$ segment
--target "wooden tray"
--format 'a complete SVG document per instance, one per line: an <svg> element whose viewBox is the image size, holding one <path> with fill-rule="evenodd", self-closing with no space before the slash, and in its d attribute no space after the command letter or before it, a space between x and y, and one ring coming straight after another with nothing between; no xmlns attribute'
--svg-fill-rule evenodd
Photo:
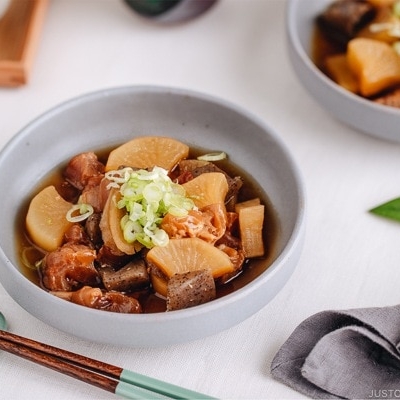
<svg viewBox="0 0 400 400"><path fill-rule="evenodd" d="M31 69L43 22L48 3L48 0L12 0L9 7L4 15L0 19L0 86L4 86L13 87L22 85L27 83L29 75Z"/></svg>

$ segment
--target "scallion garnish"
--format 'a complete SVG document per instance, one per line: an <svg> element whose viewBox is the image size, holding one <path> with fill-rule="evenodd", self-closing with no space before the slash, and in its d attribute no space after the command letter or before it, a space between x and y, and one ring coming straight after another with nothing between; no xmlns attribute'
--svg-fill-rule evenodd
<svg viewBox="0 0 400 400"><path fill-rule="evenodd" d="M226 159L227 156L225 152L212 152L214 153L210 153L203 155L197 157L198 160L207 161L217 161L221 160Z"/></svg>
<svg viewBox="0 0 400 400"><path fill-rule="evenodd" d="M67 213L66 217L69 222L74 222L72 223L80 222L86 219L91 215L92 215L94 211L93 207L89 204L84 204L86 203L78 204L80 203L73 205L69 211Z"/></svg>
<svg viewBox="0 0 400 400"><path fill-rule="evenodd" d="M110 171L106 173L106 178L111 181L109 187L114 187L118 185L121 197L116 206L121 209L126 208L126 215L121 219L120 224L125 239L128 244L137 241L149 249L155 246L164 246L168 244L169 238L167 233L159 227L165 214L170 213L177 216L182 216L187 215L188 211L195 207L193 201L187 197L184 188L180 185L172 181L168 175L168 171L162 168L156 166L150 171L141 169L135 170L129 167L119 170Z"/></svg>

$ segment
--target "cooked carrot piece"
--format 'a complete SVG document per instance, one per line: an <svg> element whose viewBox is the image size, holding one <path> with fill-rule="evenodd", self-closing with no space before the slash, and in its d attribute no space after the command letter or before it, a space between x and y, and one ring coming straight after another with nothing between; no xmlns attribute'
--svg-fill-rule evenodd
<svg viewBox="0 0 400 400"><path fill-rule="evenodd" d="M249 258L261 256L264 254L264 247L262 231L264 219L264 205L260 205L238 208L239 222L239 226L243 249L245 256Z"/></svg>

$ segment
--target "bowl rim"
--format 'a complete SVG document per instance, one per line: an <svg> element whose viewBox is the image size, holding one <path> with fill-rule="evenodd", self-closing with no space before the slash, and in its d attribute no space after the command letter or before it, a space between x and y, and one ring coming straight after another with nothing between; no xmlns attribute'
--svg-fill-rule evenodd
<svg viewBox="0 0 400 400"><path fill-rule="evenodd" d="M30 135L30 131L44 120L64 111L69 108L86 103L104 96L119 95L126 93L148 93L159 94L168 92L174 95L189 96L227 108L255 123L263 129L279 147L284 156L296 183L296 190L299 201L296 208L296 216L291 233L284 247L280 253L273 261L269 267L253 280L241 288L231 293L207 303L189 308L172 312L164 312L141 314L130 314L110 313L85 307L83 312L115 320L140 321L141 323L152 322L156 319L158 323L179 320L207 313L214 310L225 307L229 304L245 297L250 293L261 286L281 269L283 263L292 256L293 251L302 246L306 215L306 197L304 185L301 173L292 156L287 146L271 127L265 123L262 119L251 112L232 102L217 96L190 89L169 86L155 85L124 85L100 89L76 96L61 102L42 113L19 130L6 144L0 151L0 162L25 137ZM17 266L10 261L0 245L0 260L12 274L14 279L24 278L21 282L23 288L42 298L48 303L53 303L63 307L77 307L80 311L84 307L63 300L51 295L26 278Z"/></svg>

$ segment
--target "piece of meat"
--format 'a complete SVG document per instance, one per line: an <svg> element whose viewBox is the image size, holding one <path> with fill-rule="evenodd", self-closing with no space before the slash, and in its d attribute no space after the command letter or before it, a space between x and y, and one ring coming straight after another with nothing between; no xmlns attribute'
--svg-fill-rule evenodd
<svg viewBox="0 0 400 400"><path fill-rule="evenodd" d="M231 232L227 231L226 231L222 237L216 242L216 246L223 245L230 247L234 249L240 249L241 247L241 242L240 238L231 234Z"/></svg>
<svg viewBox="0 0 400 400"><path fill-rule="evenodd" d="M217 283L220 284L225 284L230 280L235 277L242 271L245 261L245 256L243 250L237 248L233 248L228 246L224 244L219 244L217 247L228 255L231 261L234 266L234 270L232 272L225 274L218 278Z"/></svg>
<svg viewBox="0 0 400 400"><path fill-rule="evenodd" d="M63 181L62 181L60 185L57 186L57 190L60 195L61 195L63 199L69 202L74 204L78 202L81 191L69 183L69 182L65 180Z"/></svg>
<svg viewBox="0 0 400 400"><path fill-rule="evenodd" d="M53 291L52 294L65 300L71 301L76 304L95 309L120 313L141 313L142 309L140 304L137 299L121 294L122 293L108 292L104 291L99 288L93 288L89 286L85 286L78 290L70 292L61 292Z"/></svg>
<svg viewBox="0 0 400 400"><path fill-rule="evenodd" d="M97 214L103 211L105 205L109 195L109 189L106 189L110 182L103 175L99 175L88 179L87 183L82 192L81 197L81 202L83 203L92 205L92 206Z"/></svg>
<svg viewBox="0 0 400 400"><path fill-rule="evenodd" d="M376 98L372 100L379 104L380 104L393 107L400 108L400 88L397 88Z"/></svg>
<svg viewBox="0 0 400 400"><path fill-rule="evenodd" d="M88 183L90 179L96 177L104 175L104 166L98 159L95 153L91 152L86 153L82 153L75 156L70 160L67 166L64 171L64 177L68 182L79 190L83 190Z"/></svg>
<svg viewBox="0 0 400 400"><path fill-rule="evenodd" d="M243 180L241 177L237 176L236 177L228 179L228 191L225 200L225 202L227 210L234 210L235 206L237 202L238 194L240 190L243 185Z"/></svg>
<svg viewBox="0 0 400 400"><path fill-rule="evenodd" d="M210 162L202 160L192 159L183 159L185 160L181 160L178 164L178 168L180 173L191 172L196 169L200 167L203 167L209 164L210 164Z"/></svg>
<svg viewBox="0 0 400 400"><path fill-rule="evenodd" d="M82 225L75 223L77 224L74 224L68 228L64 235L64 239L65 243L83 244L91 248L92 247L92 243Z"/></svg>
<svg viewBox="0 0 400 400"><path fill-rule="evenodd" d="M41 271L42 284L49 290L54 291L70 291L81 287L85 285L95 285L99 283L99 276L93 262L96 258L96 254L95 250L85 245L72 243L66 243L61 247L54 251L49 253L44 257L43 264Z"/></svg>
<svg viewBox="0 0 400 400"><path fill-rule="evenodd" d="M93 213L93 214L89 216L86 220L85 225L85 230L89 239L93 244L95 248L100 248L103 243L102 240L102 236L100 228L101 213Z"/></svg>
<svg viewBox="0 0 400 400"><path fill-rule="evenodd" d="M238 214L235 212L226 212L226 228L224 233L222 237L216 242L216 246L223 245L230 247L234 249L241 249L241 242L238 223Z"/></svg>
<svg viewBox="0 0 400 400"><path fill-rule="evenodd" d="M239 217L237 212L228 212L226 213L227 223L226 230L230 232L233 235L239 236Z"/></svg>
<svg viewBox="0 0 400 400"><path fill-rule="evenodd" d="M371 4L364 0L337 0L328 6L317 18L317 25L326 36L326 37L343 46L345 46L349 40L355 37L356 33L367 24L372 21L376 14L376 10Z"/></svg>
<svg viewBox="0 0 400 400"><path fill-rule="evenodd" d="M190 210L187 215L183 216L176 216L172 214L168 213L165 215L161 223L160 228L164 230L168 235L171 238L197 237L201 232L204 228L204 224L203 217L201 211L197 210Z"/></svg>
<svg viewBox="0 0 400 400"><path fill-rule="evenodd" d="M97 256L97 260L100 266L109 266L117 269L128 263L130 260L131 256L118 251L118 252L104 244L99 250Z"/></svg>
<svg viewBox="0 0 400 400"><path fill-rule="evenodd" d="M223 236L226 230L227 222L226 215L226 211L224 206L220 204L212 204L202 208L201 211L203 215L203 219L205 220L206 232L198 237L203 238L202 236L209 237L210 243L214 244L215 242Z"/></svg>
<svg viewBox="0 0 400 400"><path fill-rule="evenodd" d="M194 178L191 172L189 171L185 171L180 174L174 179L175 182L181 185L193 179Z"/></svg>
<svg viewBox="0 0 400 400"><path fill-rule="evenodd" d="M209 243L214 243L223 236L226 228L226 215L224 207L220 204L212 204L200 210L190 210L186 216L176 216L168 213L163 219L160 226L167 233L170 238L190 238L197 237Z"/></svg>

